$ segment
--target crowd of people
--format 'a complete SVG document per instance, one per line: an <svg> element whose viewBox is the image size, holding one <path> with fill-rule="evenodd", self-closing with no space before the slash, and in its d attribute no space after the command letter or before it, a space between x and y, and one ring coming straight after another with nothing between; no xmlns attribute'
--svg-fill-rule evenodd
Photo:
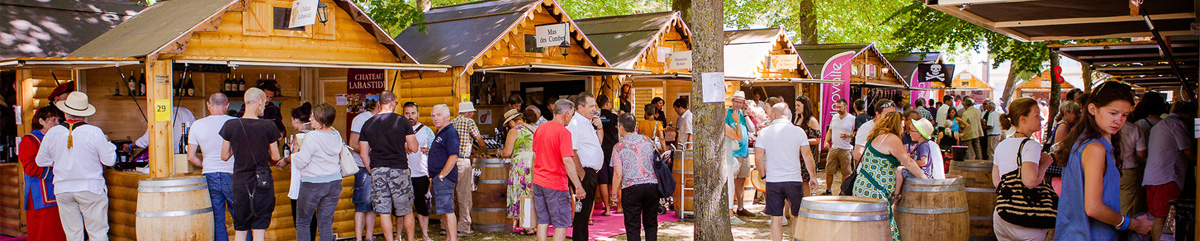
<svg viewBox="0 0 1200 241"><path fill-rule="evenodd" d="M879 199L894 205L905 178L947 178L943 155L954 146L965 146L964 159L993 161L992 181L1001 197L993 216L996 237L1003 240L1111 240L1120 235L1147 235L1155 241L1162 234L1172 200L1195 195L1186 191L1196 150L1188 120L1196 117L1195 102L1179 101L1169 104L1155 91L1137 98L1129 85L1107 81L1090 92L1073 91L1059 107L1058 120L1045 121L1045 105L1027 97L1012 100L1002 112L995 102L945 95L941 101L918 99L912 104L899 104L891 100L834 100L832 119L823 126L810 99L801 95L789 106L785 99L756 92L751 100L740 90L729 99L722 136L731 225L746 224L740 217L757 215L745 209L742 188L755 171L766 184L763 195L773 240L781 240L788 217L797 215L803 196L816 194L818 145L826 146L824 195L849 195ZM429 240L429 216L440 215L447 241L474 235L471 224L473 158L486 145L473 116L476 110L471 102L459 103L456 117L444 103L431 107L432 127L419 122L421 108L413 101L398 106L396 94L383 92L373 109L352 118L347 142L333 125L338 113L332 105L305 103L291 111L291 127L298 132L287 135L278 109L268 101L279 90L268 87L247 89L239 116L230 116L228 96L216 92L205 101L209 116L187 122L186 152L191 163L202 168L213 204L215 240L227 240L225 211L232 216L235 240L263 240L276 204L271 166L288 166L292 180L289 189L297 240L333 240L333 218L345 176L353 175L355 240L372 240L377 216L386 240ZM510 160L506 214L515 233L563 241L570 226L575 240L588 240L594 203L601 204L603 216L623 212L629 240L656 240L660 199L671 195L659 192L654 166L664 151L691 148L693 116L684 97L671 104L679 119L667 126L663 110L666 100L656 98L644 107L641 119L630 112L628 88L622 88L620 104L606 96L583 93L553 102L547 117L515 95L509 98L502 124L504 145L496 154ZM107 197L102 167L113 165L116 148L100 128L83 121L96 112L83 92L71 92L33 114L33 130L20 144L31 240L84 240L107 239ZM1021 192L1046 199L1056 209L1006 199ZM1053 196L1030 194L1058 177L1063 185ZM536 228L523 228L520 221L527 213L536 216ZM352 158L359 169L348 174L341 163ZM892 239L899 239L899 232L889 207ZM1043 144L1037 137L1048 124L1050 136ZM533 210L523 210L522 199L531 199ZM833 192L833 180L844 180L839 192ZM1061 176L1048 174L1052 167L1061 168Z"/></svg>

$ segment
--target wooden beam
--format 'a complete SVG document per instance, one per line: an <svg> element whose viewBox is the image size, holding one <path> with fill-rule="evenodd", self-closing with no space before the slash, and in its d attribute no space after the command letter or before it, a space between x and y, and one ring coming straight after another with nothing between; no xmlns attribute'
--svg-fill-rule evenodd
<svg viewBox="0 0 1200 241"><path fill-rule="evenodd" d="M1101 35L1087 36L1038 36L1029 38L1030 41L1043 41L1066 40L1096 39L1122 38L1141 37L1152 37L1153 33L1146 31L1140 31L1138 32L1132 32ZM1177 36L1192 35L1191 30L1177 30L1173 31L1160 31L1161 36Z"/></svg>
<svg viewBox="0 0 1200 241"><path fill-rule="evenodd" d="M165 118L156 118L154 105L156 101L167 101L167 113L171 112L172 100L172 79L174 75L172 71L172 60L156 60L147 63L145 71L149 74L146 85L147 89L146 100L148 104L147 113L149 120L149 142L148 146L150 177L170 177L174 172L172 164L174 142L178 140L173 140L172 115Z"/></svg>
<svg viewBox="0 0 1200 241"><path fill-rule="evenodd" d="M995 22L993 26L1001 28L1022 27L1078 24L1101 23L1144 21L1143 17L1139 16L1109 16L1107 17L1068 18L1054 19L1045 19L1033 20L1013 21ZM1170 14L1162 14L1150 15L1151 19L1156 20L1181 19L1188 19L1195 18L1195 13L1172 13Z"/></svg>
<svg viewBox="0 0 1200 241"><path fill-rule="evenodd" d="M958 6L946 5L929 5L930 8L933 8L942 12L985 28L1010 37L1023 41L1030 41L1029 37L1025 35L1006 28L998 28L994 26L995 22L966 11L960 10Z"/></svg>
<svg viewBox="0 0 1200 241"><path fill-rule="evenodd" d="M942 0L937 3L939 5L950 5L956 7L963 4L996 4L1011 3L1015 3L1031 1L1036 1L1034 0Z"/></svg>

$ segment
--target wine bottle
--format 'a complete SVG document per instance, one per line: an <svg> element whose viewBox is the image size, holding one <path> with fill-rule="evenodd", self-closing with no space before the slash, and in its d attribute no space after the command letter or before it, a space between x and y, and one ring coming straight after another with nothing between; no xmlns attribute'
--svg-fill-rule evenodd
<svg viewBox="0 0 1200 241"><path fill-rule="evenodd" d="M187 81L184 86L185 86L186 92L188 97L194 97L195 95L195 90L193 80L192 78L188 78Z"/></svg>
<svg viewBox="0 0 1200 241"><path fill-rule="evenodd" d="M139 77L138 84L139 84L138 88L139 96L145 96L146 94L146 78L145 73L141 73L143 74Z"/></svg>
<svg viewBox="0 0 1200 241"><path fill-rule="evenodd" d="M238 91L240 92L239 96L241 96L247 90L246 85L245 79L243 78L242 78L238 80Z"/></svg>
<svg viewBox="0 0 1200 241"><path fill-rule="evenodd" d="M121 96L121 84L120 82L116 82L115 84L115 88L113 96Z"/></svg>
<svg viewBox="0 0 1200 241"><path fill-rule="evenodd" d="M189 130L186 123L181 123L182 129L182 134L180 140L179 140L176 153L179 154L186 154L186 149L189 132Z"/></svg>

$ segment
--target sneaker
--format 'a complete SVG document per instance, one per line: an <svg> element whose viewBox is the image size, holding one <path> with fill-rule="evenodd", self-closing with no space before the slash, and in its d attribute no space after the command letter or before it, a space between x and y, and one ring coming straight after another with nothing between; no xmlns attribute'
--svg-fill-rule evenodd
<svg viewBox="0 0 1200 241"><path fill-rule="evenodd" d="M475 235L475 233L473 232L458 232L457 236L460 237L470 237Z"/></svg>
<svg viewBox="0 0 1200 241"><path fill-rule="evenodd" d="M746 223L746 222L736 217L731 217L730 222L731 225L745 225Z"/></svg>
<svg viewBox="0 0 1200 241"><path fill-rule="evenodd" d="M830 190L826 190L823 194L824 195L828 195L826 196L831 195L832 195L832 192Z"/></svg>
<svg viewBox="0 0 1200 241"><path fill-rule="evenodd" d="M735 213L739 216L748 217L752 217L756 216L755 214L744 209L740 209Z"/></svg>

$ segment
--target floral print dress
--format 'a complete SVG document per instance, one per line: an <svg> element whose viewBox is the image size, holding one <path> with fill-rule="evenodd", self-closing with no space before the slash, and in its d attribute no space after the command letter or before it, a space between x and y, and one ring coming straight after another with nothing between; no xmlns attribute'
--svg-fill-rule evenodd
<svg viewBox="0 0 1200 241"><path fill-rule="evenodd" d="M867 141L867 150L863 155L861 165L857 172L858 176L855 180L853 192L854 196L880 199L887 202L889 220L891 229L891 233L893 240L899 240L899 233L896 224L892 208L893 200L891 200L891 195L894 190L895 183L896 169L900 164L897 158L893 156L884 154L880 152L871 145L871 141Z"/></svg>
<svg viewBox="0 0 1200 241"><path fill-rule="evenodd" d="M511 165L507 193L507 204L508 206L507 217L513 219L518 219L520 212L520 207L519 202L521 197L530 195L530 189L533 183L532 173L534 154L532 147L533 139L533 128L528 126L516 126L517 133L517 137L514 144L513 156L511 159Z"/></svg>

